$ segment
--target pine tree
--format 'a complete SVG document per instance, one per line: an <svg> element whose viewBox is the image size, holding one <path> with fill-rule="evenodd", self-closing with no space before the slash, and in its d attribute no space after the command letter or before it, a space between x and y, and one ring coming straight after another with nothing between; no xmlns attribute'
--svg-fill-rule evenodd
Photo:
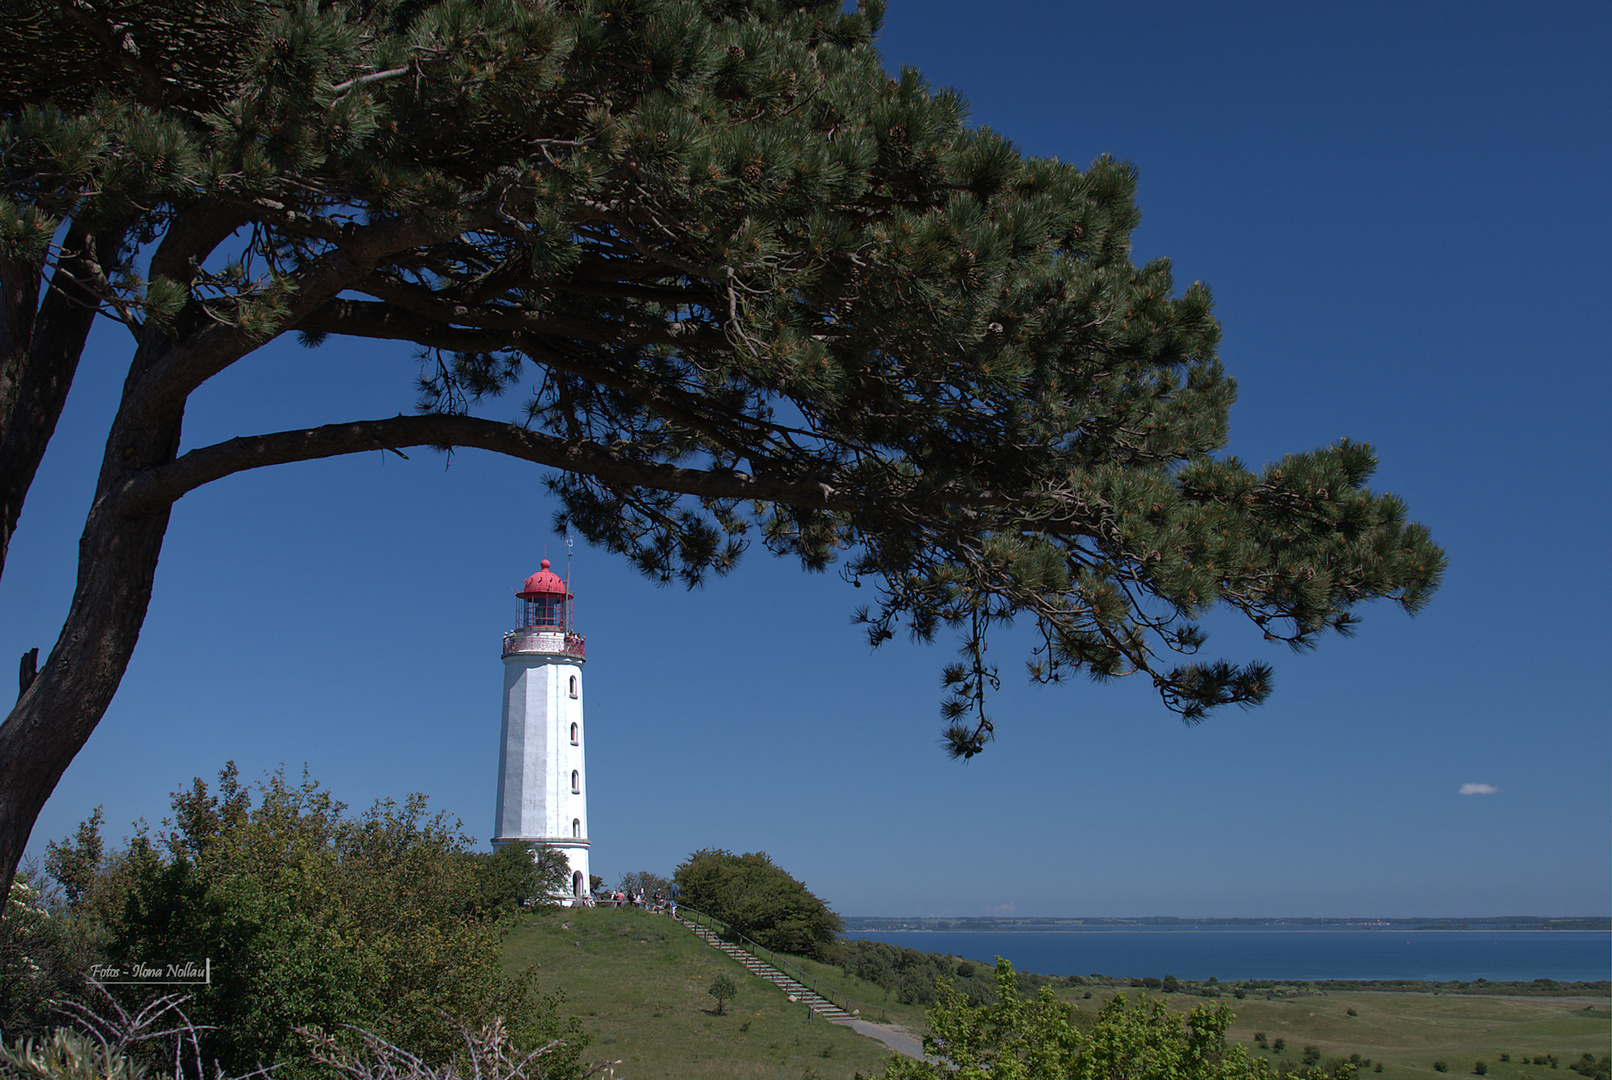
<svg viewBox="0 0 1612 1080"><path fill-rule="evenodd" d="M1221 369L1208 289L1175 286L1168 262L1131 263L1135 172L1105 157L1085 169L1024 155L998 133L964 126L964 102L909 70L888 78L872 45L883 2L844 12L838 0L383 0L291 5L255 0L2 0L0 29L0 565L95 316L122 322L132 337L129 373L83 536L77 592L61 636L0 731L0 866L13 867L40 805L106 709L136 643L172 505L184 493L248 468L382 448L475 446L548 466L560 524L627 558L651 578L692 582L729 571L750 543L875 585L864 621L871 640L958 630L963 658L947 670L946 735L955 754L976 754L992 736L984 643L993 625L1028 616L1042 630L1034 677L1141 675L1189 723L1222 705L1259 703L1272 685L1265 663L1200 662L1198 617L1218 604L1241 610L1271 638L1302 647L1353 625L1355 604L1383 596L1414 612L1437 585L1444 557L1395 497L1370 493L1371 449L1348 441L1255 470L1219 456L1236 387ZM295 332L311 347L333 334L407 342L424 351L418 415L242 437L178 453L185 401L196 388L272 339Z"/></svg>

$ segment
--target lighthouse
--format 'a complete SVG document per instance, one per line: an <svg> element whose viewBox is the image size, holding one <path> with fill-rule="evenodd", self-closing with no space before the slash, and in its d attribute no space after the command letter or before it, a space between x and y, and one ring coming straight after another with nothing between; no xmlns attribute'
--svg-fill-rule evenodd
<svg viewBox="0 0 1612 1080"><path fill-rule="evenodd" d="M589 845L587 823L581 671L585 661L585 639L573 631L572 595L545 558L539 571L526 579L517 596L521 603L518 626L503 636L504 692L494 847L515 841L551 845L566 854L570 869L569 896L574 903L589 896Z"/></svg>

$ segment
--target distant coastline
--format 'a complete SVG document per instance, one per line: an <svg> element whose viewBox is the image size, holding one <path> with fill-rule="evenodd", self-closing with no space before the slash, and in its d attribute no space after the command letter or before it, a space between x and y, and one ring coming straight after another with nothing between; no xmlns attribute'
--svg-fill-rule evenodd
<svg viewBox="0 0 1612 1080"><path fill-rule="evenodd" d="M1612 918L1595 916L1560 918L1526 916L1394 918L1259 918L1185 918L1162 916L1123 918L1031 917L963 917L959 918L843 916L843 929L854 932L971 932L1149 930L1235 931L1240 930L1393 931L1485 932L1506 931L1612 931Z"/></svg>

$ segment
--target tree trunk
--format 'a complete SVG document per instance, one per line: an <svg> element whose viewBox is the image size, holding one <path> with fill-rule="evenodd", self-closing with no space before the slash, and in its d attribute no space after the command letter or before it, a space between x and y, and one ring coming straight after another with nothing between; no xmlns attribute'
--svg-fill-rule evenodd
<svg viewBox="0 0 1612 1080"><path fill-rule="evenodd" d="M129 476L174 460L179 445L183 403L143 401L133 388L172 345L160 329L147 334L132 363L119 413L111 428L95 497L81 538L76 592L61 633L45 663L0 727L0 895L7 895L36 818L74 757L86 743L111 702L132 655L150 602L153 583L173 500L146 505L134 512L120 494Z"/></svg>
<svg viewBox="0 0 1612 1080"><path fill-rule="evenodd" d="M39 813L75 755L84 746L112 700L134 650L147 609L170 508L132 520L97 507L81 541L79 584L61 634L50 656L0 728L0 895L9 895L9 887Z"/></svg>
<svg viewBox="0 0 1612 1080"><path fill-rule="evenodd" d="M42 266L0 258L0 572L4 567L10 541L35 474L64 407L99 302L73 280L92 278L114 261L125 230L114 228L94 236L71 228L63 244L67 251L43 298L39 297Z"/></svg>

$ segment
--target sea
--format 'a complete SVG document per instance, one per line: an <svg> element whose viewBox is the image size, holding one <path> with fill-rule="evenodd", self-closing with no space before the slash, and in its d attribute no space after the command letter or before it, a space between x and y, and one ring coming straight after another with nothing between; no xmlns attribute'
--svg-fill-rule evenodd
<svg viewBox="0 0 1612 1080"><path fill-rule="evenodd" d="M845 937L872 939L932 953L950 954L989 964L1000 956L1022 971L1058 976L1165 977L1193 980L1338 980L1519 981L1596 981L1612 979L1612 934L1602 931L1187 930L1094 930L951 931L851 931Z"/></svg>

